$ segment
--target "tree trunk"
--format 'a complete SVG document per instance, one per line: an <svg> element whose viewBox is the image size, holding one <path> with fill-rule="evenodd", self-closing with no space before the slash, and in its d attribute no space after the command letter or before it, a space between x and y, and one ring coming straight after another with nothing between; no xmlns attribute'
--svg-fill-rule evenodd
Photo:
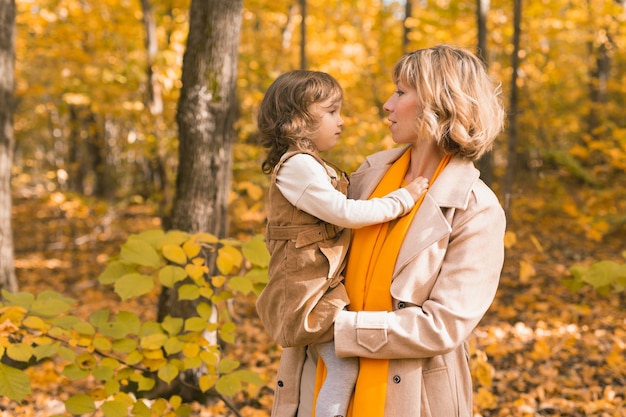
<svg viewBox="0 0 626 417"><path fill-rule="evenodd" d="M512 73L511 80L508 125L508 155L503 194L504 196L504 208L507 215L510 213L511 207L514 182L518 159L517 140L517 127L518 95L517 78L520 62L519 54L520 48L521 28L522 0L514 0L514 21L513 44L512 61L511 65L512 69Z"/></svg>
<svg viewBox="0 0 626 417"><path fill-rule="evenodd" d="M177 114L180 140L179 149L179 162L176 181L176 193L171 220L169 224L170 228L191 232L207 232L224 238L228 231L227 207L232 175L232 149L235 138L234 124L237 106L235 92L237 72L238 46L242 12L242 0L192 0L190 11L190 26L186 49L183 60L182 85ZM164 289L159 304L159 319L169 315L177 317L188 317L195 312L195 303L182 303L177 300L176 292Z"/></svg>
<svg viewBox="0 0 626 417"><path fill-rule="evenodd" d="M406 0L405 7L405 11L403 25L403 33L402 48L402 52L405 53L409 52L408 49L410 42L409 38L409 34L411 30L407 23L408 19L412 18L412 0Z"/></svg>
<svg viewBox="0 0 626 417"><path fill-rule="evenodd" d="M168 184L165 163L166 155L159 127L164 125L163 116L163 97L161 85L154 71L155 61L158 52L157 29L153 12L149 0L141 0L144 27L145 31L146 65L146 90L145 103L150 113L151 133L155 137L154 146L148 147L149 157L148 168L150 172L150 180L145 182L147 190L147 197L157 198L160 203L159 208L169 207L171 202L167 189ZM161 217L165 214L161 212Z"/></svg>
<svg viewBox="0 0 626 417"><path fill-rule="evenodd" d="M12 227L11 223L12 211L11 176L14 146L13 114L14 108L14 77L15 55L15 26L16 8L14 0L0 0L0 289L5 289L13 292L17 291L18 287L14 266L14 248Z"/></svg>
<svg viewBox="0 0 626 417"><path fill-rule="evenodd" d="M300 58L301 62L300 66L302 70L307 70L306 47L306 30L307 4L307 0L300 0L301 18L301 27L300 54Z"/></svg>
<svg viewBox="0 0 626 417"><path fill-rule="evenodd" d="M486 67L488 66L487 23L487 18L490 7L490 0L477 0L476 5L477 26L478 38L477 53L478 57L483 61ZM481 177L486 184L490 185L493 181L493 155L491 151L485 154L478 162L478 166L481 173Z"/></svg>

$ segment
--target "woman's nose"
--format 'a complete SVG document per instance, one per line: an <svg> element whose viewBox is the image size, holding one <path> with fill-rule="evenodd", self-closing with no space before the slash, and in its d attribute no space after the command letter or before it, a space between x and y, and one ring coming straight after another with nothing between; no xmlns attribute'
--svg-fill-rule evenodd
<svg viewBox="0 0 626 417"><path fill-rule="evenodd" d="M391 99L388 99L383 105L383 110L387 112L391 112L391 105L390 103Z"/></svg>

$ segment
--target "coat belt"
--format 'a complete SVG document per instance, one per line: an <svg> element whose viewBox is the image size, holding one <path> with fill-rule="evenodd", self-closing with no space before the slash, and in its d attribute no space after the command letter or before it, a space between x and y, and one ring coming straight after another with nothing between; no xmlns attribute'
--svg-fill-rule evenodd
<svg viewBox="0 0 626 417"><path fill-rule="evenodd" d="M308 225L280 226L268 226L267 229L266 240L291 240L296 241L296 247L321 241L327 239L333 239L343 231L343 228L325 222L321 222L316 224Z"/></svg>

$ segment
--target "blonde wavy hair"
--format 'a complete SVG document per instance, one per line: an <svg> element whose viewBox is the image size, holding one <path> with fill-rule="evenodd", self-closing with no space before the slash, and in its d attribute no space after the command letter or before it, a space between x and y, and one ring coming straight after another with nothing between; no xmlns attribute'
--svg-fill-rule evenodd
<svg viewBox="0 0 626 417"><path fill-rule="evenodd" d="M270 86L266 92L260 106L257 122L260 135L260 142L267 150L267 156L262 165L263 172L269 174L280 160L283 154L292 146L305 151L316 152L315 146L309 137L318 130L321 119L319 114L313 112L312 105L330 99L340 102L343 98L343 91L339 83L329 74L318 71L296 70L281 74Z"/></svg>
<svg viewBox="0 0 626 417"><path fill-rule="evenodd" d="M395 83L401 82L405 86L416 90L421 110L416 119L416 130L418 137L433 140L447 153L472 160L476 160L490 150L496 137L504 129L505 112L501 99L501 84L495 82L490 78L482 61L472 53L464 49L448 45L440 45L430 48L417 50L406 54L399 59L393 70L393 79Z"/></svg>

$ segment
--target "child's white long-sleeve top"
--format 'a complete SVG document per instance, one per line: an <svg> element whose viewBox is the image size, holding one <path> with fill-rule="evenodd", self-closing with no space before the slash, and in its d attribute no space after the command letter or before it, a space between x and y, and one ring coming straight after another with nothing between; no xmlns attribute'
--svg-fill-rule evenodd
<svg viewBox="0 0 626 417"><path fill-rule="evenodd" d="M330 166L323 167L313 156L303 153L292 156L286 160L278 171L276 183L279 190L288 201L296 207L328 223L341 227L355 229L374 224L386 222L394 219L409 212L415 203L407 189L401 188L383 197L369 200L357 200L349 199L339 191L335 189L331 183L331 177L336 177L338 173Z"/></svg>

